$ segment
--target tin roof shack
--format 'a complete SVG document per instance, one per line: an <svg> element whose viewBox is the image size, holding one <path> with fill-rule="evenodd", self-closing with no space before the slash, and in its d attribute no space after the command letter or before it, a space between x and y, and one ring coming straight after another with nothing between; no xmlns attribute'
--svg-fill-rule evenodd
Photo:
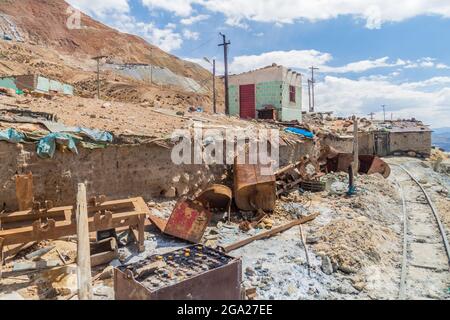
<svg viewBox="0 0 450 320"><path fill-rule="evenodd" d="M16 90L16 92L25 91L25 90L39 93L43 93L47 94L56 93L67 95L74 95L74 90L73 86L66 84L60 82L55 80L49 79L39 75L33 74L27 75L21 75L0 77L0 87L4 87Z"/></svg>
<svg viewBox="0 0 450 320"><path fill-rule="evenodd" d="M274 65L260 69L236 75L230 76L229 97L230 95L230 115L238 115L242 118L252 119L261 118L265 118L267 114L275 114L274 116L277 120L286 121L290 121L295 120L302 121L302 78L301 74L279 65L273 64ZM275 110L274 113L263 112L266 110Z"/></svg>
<svg viewBox="0 0 450 320"><path fill-rule="evenodd" d="M429 157L431 153L432 139L431 140L432 130L421 122L414 120L409 121L395 121L391 123L392 127L388 129L389 131L389 154L394 154L392 155L409 153L409 155L424 157Z"/></svg>

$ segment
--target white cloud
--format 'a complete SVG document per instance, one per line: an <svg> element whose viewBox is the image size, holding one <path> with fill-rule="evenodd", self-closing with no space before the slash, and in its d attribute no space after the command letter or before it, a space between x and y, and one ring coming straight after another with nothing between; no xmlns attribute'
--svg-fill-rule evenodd
<svg viewBox="0 0 450 320"><path fill-rule="evenodd" d="M341 115L345 115L356 114L360 116L367 116L371 111L378 112L378 117L381 117L381 104L387 105L387 110L389 117L392 112L395 119L400 118L409 118L414 117L434 126L435 127L441 127L450 126L450 88L447 87L450 82L450 77L439 77L433 78L420 82L396 84L390 82L386 79L364 79L354 80L338 77L326 76L324 81L317 84L316 95L318 110L325 111L334 111Z"/></svg>
<svg viewBox="0 0 450 320"><path fill-rule="evenodd" d="M323 65L331 60L332 56L328 53L324 53L314 50L294 50L290 51L274 51L265 53L258 55L239 56L234 58L230 66L231 73L238 73L260 68L276 63L287 67L299 69L306 69L312 65Z"/></svg>
<svg viewBox="0 0 450 320"><path fill-rule="evenodd" d="M338 73L358 72L362 72L373 69L378 68L394 67L403 65L403 61L399 60L393 63L388 63L389 57L385 57L374 60L363 60L351 63L341 67L336 67L322 66L320 71Z"/></svg>
<svg viewBox="0 0 450 320"><path fill-rule="evenodd" d="M142 37L152 44L168 52L181 48L183 42L182 35L175 31L177 25L170 23L163 28L159 28L153 23L147 23L138 21L133 17L126 15L118 15L113 19L111 19L113 22L112 26L123 32L133 33Z"/></svg>
<svg viewBox="0 0 450 320"><path fill-rule="evenodd" d="M389 0L323 0L319 1L305 0L187 0L140 0L150 8L157 8L173 12L180 16L189 16L193 11L193 4L201 6L212 12L223 13L227 18L227 23L238 25L246 25L241 21L248 20L261 22L282 23L292 23L299 20L305 20L313 22L332 19L342 16L349 16L366 21L366 27L370 29L377 29L387 22L398 22L422 15L433 15L450 18L450 2L446 0L399 0L395 1Z"/></svg>
<svg viewBox="0 0 450 320"><path fill-rule="evenodd" d="M199 1L193 0L141 0L143 5L147 7L151 10L156 9L162 9L168 11L173 12L179 16L188 17L193 11L192 4Z"/></svg>
<svg viewBox="0 0 450 320"><path fill-rule="evenodd" d="M208 15L196 15L198 16L194 16L187 18L185 18L180 20L181 24L187 25L191 25L205 20L209 19L210 16Z"/></svg>
<svg viewBox="0 0 450 320"><path fill-rule="evenodd" d="M82 11L90 15L99 17L103 17L111 13L125 13L129 12L130 8L127 0L66 0L69 4Z"/></svg>
<svg viewBox="0 0 450 320"><path fill-rule="evenodd" d="M200 36L201 35L197 32L194 32L186 29L184 30L183 31L183 35L185 39L192 40L198 40Z"/></svg>
<svg viewBox="0 0 450 320"><path fill-rule="evenodd" d="M398 59L393 61L388 57L384 57L373 60L369 59L352 62L342 66L331 66L329 65L333 58L331 54L322 52L315 50L292 50L290 51L275 51L263 53L259 55L255 55L239 56L235 57L231 63L231 71L234 73L240 73L256 69L270 65L274 63L303 71L307 70L313 65L319 68L319 72L330 73L359 73L381 68L398 68L397 72L403 68L427 68L434 67L444 69L450 68L444 64L437 64L436 59L429 57L425 57L414 61Z"/></svg>
<svg viewBox="0 0 450 320"><path fill-rule="evenodd" d="M439 69L450 69L450 66L447 65L442 63L438 63L437 65L436 63L436 68Z"/></svg>

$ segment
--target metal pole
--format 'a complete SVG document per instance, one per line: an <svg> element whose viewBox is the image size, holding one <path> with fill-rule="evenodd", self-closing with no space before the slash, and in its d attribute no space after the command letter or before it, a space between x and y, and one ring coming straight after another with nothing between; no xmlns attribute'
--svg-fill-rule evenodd
<svg viewBox="0 0 450 320"><path fill-rule="evenodd" d="M386 105L382 105L383 111L383 118L384 120L382 121L386 122L386 110L385 112Z"/></svg>
<svg viewBox="0 0 450 320"><path fill-rule="evenodd" d="M308 89L309 105L309 112L311 113L313 112L311 96L311 80L308 79Z"/></svg>
<svg viewBox="0 0 450 320"><path fill-rule="evenodd" d="M356 116L353 116L354 128L354 141L353 145L354 161L353 174L356 176L359 170L359 146L358 127L358 120Z"/></svg>
<svg viewBox="0 0 450 320"><path fill-rule="evenodd" d="M100 61L101 60L97 59L97 98L100 99Z"/></svg>
<svg viewBox="0 0 450 320"><path fill-rule="evenodd" d="M224 34L220 33L220 34L223 38L223 43L218 45L224 47L224 54L225 74L225 111L226 115L229 115L229 88L228 69L228 47L231 43L230 41L226 42L226 37Z"/></svg>
<svg viewBox="0 0 450 320"><path fill-rule="evenodd" d="M214 113L217 113L216 104L216 85L215 81L216 75L216 61L214 58L213 63L213 109Z"/></svg>
<svg viewBox="0 0 450 320"><path fill-rule="evenodd" d="M312 100L312 112L316 111L315 110L315 83L314 74L314 70L316 70L320 69L313 66L310 68L311 70L312 75L311 82Z"/></svg>
<svg viewBox="0 0 450 320"><path fill-rule="evenodd" d="M150 61L151 65L150 63L151 68L150 73L151 81L151 85L153 85L153 60L152 62L153 54L153 48L150 48L150 59L151 57Z"/></svg>

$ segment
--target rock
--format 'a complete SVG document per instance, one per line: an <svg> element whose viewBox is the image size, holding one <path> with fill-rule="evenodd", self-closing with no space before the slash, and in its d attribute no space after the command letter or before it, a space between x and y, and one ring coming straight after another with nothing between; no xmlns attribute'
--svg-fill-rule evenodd
<svg viewBox="0 0 450 320"><path fill-rule="evenodd" d="M416 157L417 153L416 155L416 152L411 151L406 154L411 157Z"/></svg>
<svg viewBox="0 0 450 320"><path fill-rule="evenodd" d="M94 114L91 114L90 117L92 119L94 119L98 117Z"/></svg>
<svg viewBox="0 0 450 320"><path fill-rule="evenodd" d="M248 266L245 270L245 273L247 276L251 276L255 275L255 272L253 268L249 267Z"/></svg>
<svg viewBox="0 0 450 320"><path fill-rule="evenodd" d="M110 108L112 106L111 103L107 102L103 104L102 107L103 108Z"/></svg>
<svg viewBox="0 0 450 320"><path fill-rule="evenodd" d="M25 300L25 298L17 292L11 292L13 293L1 294L0 296L0 300L11 300L15 301L20 300Z"/></svg>
<svg viewBox="0 0 450 320"><path fill-rule="evenodd" d="M315 237L309 236L311 237L307 237L306 240L306 244L315 244L319 242L320 241L320 237Z"/></svg>
<svg viewBox="0 0 450 320"><path fill-rule="evenodd" d="M333 194L338 195L342 195L346 193L348 189L347 183L346 185L345 183L338 181L334 182L330 185L330 193Z"/></svg>
<svg viewBox="0 0 450 320"><path fill-rule="evenodd" d="M176 188L172 187L170 188L164 192L164 197L169 198L175 198L176 196Z"/></svg>
<svg viewBox="0 0 450 320"><path fill-rule="evenodd" d="M111 279L113 277L114 273L114 267L112 266L107 266L109 267L105 268L99 276L98 279L101 280Z"/></svg>
<svg viewBox="0 0 450 320"><path fill-rule="evenodd" d="M321 268L324 273L328 275L331 275L333 273L333 269L331 261L329 257L327 256L323 257L322 258L322 263Z"/></svg>
<svg viewBox="0 0 450 320"><path fill-rule="evenodd" d="M353 286L356 290L361 291L366 287L366 284L363 282L357 282L353 284Z"/></svg>
<svg viewBox="0 0 450 320"><path fill-rule="evenodd" d="M352 274L357 273L357 269L351 267L346 265L340 265L338 268L338 270L346 274Z"/></svg>

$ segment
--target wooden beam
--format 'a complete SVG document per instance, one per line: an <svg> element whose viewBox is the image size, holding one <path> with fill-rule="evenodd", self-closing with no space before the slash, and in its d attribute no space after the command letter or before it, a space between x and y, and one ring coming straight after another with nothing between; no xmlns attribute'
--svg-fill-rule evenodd
<svg viewBox="0 0 450 320"><path fill-rule="evenodd" d="M93 296L92 288L91 273L90 247L89 238L89 227L86 194L86 187L83 183L78 185L77 204L76 213L78 242L77 255L77 261L78 295L81 300L92 300Z"/></svg>
<svg viewBox="0 0 450 320"><path fill-rule="evenodd" d="M310 215L309 215L296 220L289 223L265 232L263 232L254 236L225 247L223 248L226 253L230 252L242 247L254 241L264 239L285 231L295 226L300 225L313 220L321 213L315 213Z"/></svg>

